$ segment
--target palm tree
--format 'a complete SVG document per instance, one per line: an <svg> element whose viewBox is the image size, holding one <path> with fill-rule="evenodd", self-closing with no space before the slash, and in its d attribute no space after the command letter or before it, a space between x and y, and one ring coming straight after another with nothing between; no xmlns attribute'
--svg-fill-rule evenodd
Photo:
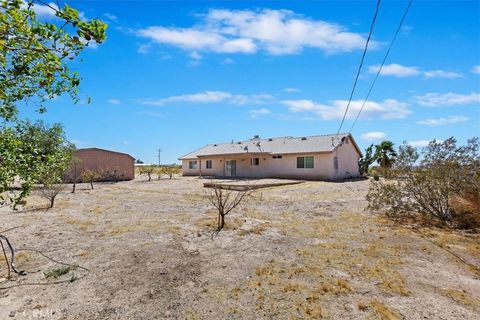
<svg viewBox="0 0 480 320"><path fill-rule="evenodd" d="M397 155L397 154L394 148L394 143L390 141L386 140L377 145L376 146L376 153L377 162L380 166L382 168L390 169L393 165L396 159Z"/></svg>

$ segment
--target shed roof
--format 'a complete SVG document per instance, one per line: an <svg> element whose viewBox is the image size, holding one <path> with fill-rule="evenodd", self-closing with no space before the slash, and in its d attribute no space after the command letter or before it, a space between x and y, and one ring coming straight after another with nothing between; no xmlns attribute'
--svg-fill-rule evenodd
<svg viewBox="0 0 480 320"><path fill-rule="evenodd" d="M129 154L120 152L114 151L98 148L92 147L94 148L86 148L76 149L76 151L83 151L94 150L103 152L107 152L112 153L124 155L129 157L135 160L135 158L130 155Z"/></svg>
<svg viewBox="0 0 480 320"><path fill-rule="evenodd" d="M205 156L226 155L254 153L281 154L289 154L327 152L333 152L340 142L343 142L345 137L349 137L357 151L361 156L362 154L350 133L342 133L340 134L321 135L302 137L281 137L265 139L252 139L245 141L240 141L231 143L211 144L205 146L179 158L180 160L189 159L194 159Z"/></svg>

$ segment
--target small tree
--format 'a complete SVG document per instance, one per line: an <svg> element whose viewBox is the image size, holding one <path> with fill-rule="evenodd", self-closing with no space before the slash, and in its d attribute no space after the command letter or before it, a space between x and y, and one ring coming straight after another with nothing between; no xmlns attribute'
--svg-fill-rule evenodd
<svg viewBox="0 0 480 320"><path fill-rule="evenodd" d="M99 178L99 174L96 172L92 170L84 170L81 175L81 181L84 183L89 183L91 187L92 191L94 189L93 182L97 179Z"/></svg>
<svg viewBox="0 0 480 320"><path fill-rule="evenodd" d="M35 184L41 184L45 186L52 180L56 182L61 181L70 163L75 146L67 141L62 126L58 124L49 126L40 121L33 123L25 121L23 122L18 122L15 127L10 127L0 128L0 204L13 204L13 208L25 197L29 194ZM15 194L12 190L13 184L19 184L21 190L20 194Z"/></svg>
<svg viewBox="0 0 480 320"><path fill-rule="evenodd" d="M44 103L49 100L64 93L68 93L76 103L80 100L78 96L80 80L79 74L69 68L69 61L74 60L93 41L99 44L105 40L107 25L101 21L84 19L77 10L67 5L60 7L56 4L47 4L40 1L36 4L31 0L0 0L0 117L8 121L15 119L18 112L17 105L24 102L33 101L41 113L45 111ZM55 21L44 22L37 18L37 13L38 6L42 6L44 10L48 10L57 17Z"/></svg>
<svg viewBox="0 0 480 320"><path fill-rule="evenodd" d="M221 185L214 183L211 188L212 190L208 197L211 204L216 208L218 212L217 227L217 232L223 229L225 225L225 216L242 203L242 201L253 193L253 190L247 186L243 190L238 190L224 189Z"/></svg>
<svg viewBox="0 0 480 320"><path fill-rule="evenodd" d="M123 174L118 170L116 168L114 169L105 171L103 175L105 177L110 180L112 180L116 183L117 183L123 178Z"/></svg>
<svg viewBox="0 0 480 320"><path fill-rule="evenodd" d="M140 175L147 175L148 177L148 181L150 182L152 178L152 173L153 175L155 171L155 167L153 166L144 166L140 168Z"/></svg>
<svg viewBox="0 0 480 320"><path fill-rule="evenodd" d="M414 169L420 156L416 148L412 146L405 142L399 146L399 151L398 156L394 164L394 168L401 174L412 172Z"/></svg>
<svg viewBox="0 0 480 320"><path fill-rule="evenodd" d="M376 150L375 153L375 157L377 162L380 166L380 168L384 176L388 178L389 176L389 171L395 162L397 154L394 148L394 143L388 140L382 142L375 146Z"/></svg>
<svg viewBox="0 0 480 320"><path fill-rule="evenodd" d="M48 200L49 202L49 209L53 207L57 196L60 193L65 189L65 185L61 183L47 182L45 185L38 190L38 195Z"/></svg>
<svg viewBox="0 0 480 320"><path fill-rule="evenodd" d="M360 175L364 175L368 174L369 167L377 160L376 155L373 154L373 149L374 145L372 143L365 151L365 153L363 157L359 159L359 171Z"/></svg>
<svg viewBox="0 0 480 320"><path fill-rule="evenodd" d="M160 174L158 175L164 174L168 176L170 180L171 179L175 176L175 175L180 173L180 168L179 168L176 166L165 166L160 169Z"/></svg>
<svg viewBox="0 0 480 320"><path fill-rule="evenodd" d="M83 162L81 158L74 157L71 161L69 169L66 174L64 178L65 182L70 182L73 184L72 187L72 193L75 193L76 189L76 183L81 180L82 170L82 166Z"/></svg>
<svg viewBox="0 0 480 320"><path fill-rule="evenodd" d="M441 142L431 141L427 147L423 148L419 156L415 150L401 150L402 166L409 169L402 171L404 178L386 182L373 182L367 195L370 209L386 212L389 216L400 217L407 215L418 214L444 222L451 222L458 224L469 225L464 219L470 219L471 225L480 220L480 213L478 209L480 202L480 140L476 138L470 139L466 146L457 146L456 141L453 137ZM468 202L470 205L461 207L458 206ZM418 158L421 159L418 165L414 165Z"/></svg>

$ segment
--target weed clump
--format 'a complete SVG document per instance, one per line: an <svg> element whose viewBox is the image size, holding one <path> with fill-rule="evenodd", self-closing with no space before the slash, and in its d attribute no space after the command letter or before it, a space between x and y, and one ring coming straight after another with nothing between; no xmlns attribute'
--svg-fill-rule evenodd
<svg viewBox="0 0 480 320"><path fill-rule="evenodd" d="M45 278L51 278L56 279L63 275L64 275L70 272L71 271L71 267L67 266L63 266L56 269L55 269L45 272L44 273Z"/></svg>

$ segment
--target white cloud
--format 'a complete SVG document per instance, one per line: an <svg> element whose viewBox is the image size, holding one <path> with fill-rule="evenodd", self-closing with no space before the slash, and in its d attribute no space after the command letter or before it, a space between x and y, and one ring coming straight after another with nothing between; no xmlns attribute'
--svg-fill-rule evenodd
<svg viewBox="0 0 480 320"><path fill-rule="evenodd" d="M313 20L288 10L279 10L266 9L257 11L249 10L211 10L203 15L199 15L201 22L189 28L180 28L157 26L148 27L137 31L137 35L161 44L171 45L189 51L207 51L219 53L245 53L250 54L262 51L272 55L279 55L296 54L308 47L319 49L329 54L340 52L346 52L363 48L366 40L364 36L358 33L349 32L343 26L320 20ZM371 44L371 48L375 48L377 44L374 40Z"/></svg>
<svg viewBox="0 0 480 320"><path fill-rule="evenodd" d="M419 75L421 73L420 72L417 67L413 67L401 66L403 65L392 63L394 64L384 65L382 68L380 75L385 76L406 77ZM375 75L378 71L381 65L372 65L374 66L369 66L368 71L370 73L374 73Z"/></svg>
<svg viewBox="0 0 480 320"><path fill-rule="evenodd" d="M290 111L295 112L311 112L326 120L342 119L348 101L344 100L337 100L331 101L329 105L325 105L314 102L310 100L285 100L281 103L288 106ZM412 112L408 108L407 104L393 99L388 99L380 102L368 101L365 105L360 117L362 119L399 119L404 118ZM357 115L363 103L363 100L353 100L350 104L349 110L345 119L354 119Z"/></svg>
<svg viewBox="0 0 480 320"><path fill-rule="evenodd" d="M290 93L295 93L301 91L297 88L293 88L289 87L291 88L285 88L284 91Z"/></svg>
<svg viewBox="0 0 480 320"><path fill-rule="evenodd" d="M108 19L113 20L111 21L115 21L119 18L115 15L113 14L107 12L107 13L104 14L104 16Z"/></svg>
<svg viewBox="0 0 480 320"><path fill-rule="evenodd" d="M236 62L232 59L230 58L226 58L224 59L223 59L221 63L224 65L227 65L235 63Z"/></svg>
<svg viewBox="0 0 480 320"><path fill-rule="evenodd" d="M57 5L55 3L51 2L45 5L36 3L33 4L33 9L39 18L52 18L56 17L56 13L59 9ZM26 8L27 4L25 4Z"/></svg>
<svg viewBox="0 0 480 320"><path fill-rule="evenodd" d="M424 72L425 77L428 78L446 78L451 79L458 78L462 77L462 75L458 73L449 71L439 70L430 70L432 71L428 71Z"/></svg>
<svg viewBox="0 0 480 320"><path fill-rule="evenodd" d="M476 74L480 74L480 65L474 65L472 68L472 72Z"/></svg>
<svg viewBox="0 0 480 320"><path fill-rule="evenodd" d="M231 53L235 52L248 53L252 53L256 51L256 45L249 39L235 39L229 40L222 36L213 32L207 31L202 31L191 29L176 29L160 27L151 27L138 31L138 35L152 40L159 43L169 44L187 50L197 50L212 51L222 53Z"/></svg>
<svg viewBox="0 0 480 320"><path fill-rule="evenodd" d="M193 52L192 52L189 54L190 58L194 59L195 60L201 60L203 58L202 55L195 51Z"/></svg>
<svg viewBox="0 0 480 320"><path fill-rule="evenodd" d="M446 118L440 118L434 119L432 118L423 120L416 122L419 124L430 126L432 127L437 126L452 124L462 123L468 121L469 119L468 117L460 116L450 116Z"/></svg>
<svg viewBox="0 0 480 320"><path fill-rule="evenodd" d="M145 111L141 111L136 113L139 115L144 115L152 117L161 118L163 118L165 115L163 113L153 112Z"/></svg>
<svg viewBox="0 0 480 320"><path fill-rule="evenodd" d="M368 132L361 135L362 139L363 139L367 141L376 141L385 139L387 135L386 133L378 131L374 131L372 132Z"/></svg>
<svg viewBox="0 0 480 320"><path fill-rule="evenodd" d="M271 111L265 108L260 108L262 109L258 109L250 110L249 113L250 113L252 118L255 118L261 115L267 115L271 113Z"/></svg>
<svg viewBox="0 0 480 320"><path fill-rule="evenodd" d="M142 44L138 47L137 52L141 54L145 54L149 53L151 48L151 44Z"/></svg>
<svg viewBox="0 0 480 320"><path fill-rule="evenodd" d="M262 104L269 103L276 100L273 96L266 94L245 95L239 94L234 94L222 91L207 91L199 93L178 95L159 99L151 99L141 100L140 103L148 105L162 106L167 104L182 103L212 104L217 103L227 103L236 105L255 104Z"/></svg>
<svg viewBox="0 0 480 320"><path fill-rule="evenodd" d="M117 99L110 99L109 98L108 103L115 105L117 105L121 104L121 101Z"/></svg>
<svg viewBox="0 0 480 320"><path fill-rule="evenodd" d="M431 140L415 140L413 141L407 141L407 144L413 147L419 148L428 146ZM440 143L444 141L440 140L436 140L436 142L438 142Z"/></svg>
<svg viewBox="0 0 480 320"><path fill-rule="evenodd" d="M60 10L57 4L52 2L47 3L43 4L37 3L33 3L33 7L32 7L38 18L42 19L46 19L48 20L57 18L56 13ZM79 16L80 20L86 20L86 18L84 12L79 11ZM27 8L28 4L26 0L24 0L22 5L20 6L23 8Z"/></svg>
<svg viewBox="0 0 480 320"><path fill-rule="evenodd" d="M414 98L419 105L431 107L444 106L459 105L463 105L476 103L480 103L480 93L460 94L453 93L449 92L450 93L439 94L441 93L428 93L424 95L420 96L415 96Z"/></svg>
<svg viewBox="0 0 480 320"><path fill-rule="evenodd" d="M427 78L445 78L452 79L462 77L462 74L450 71L440 70L421 71L417 66L405 66L395 63L384 65L382 68L380 75L385 76L392 76L401 78L404 77L418 76L423 74ZM373 65L368 67L368 72L376 74L381 66L379 65Z"/></svg>

